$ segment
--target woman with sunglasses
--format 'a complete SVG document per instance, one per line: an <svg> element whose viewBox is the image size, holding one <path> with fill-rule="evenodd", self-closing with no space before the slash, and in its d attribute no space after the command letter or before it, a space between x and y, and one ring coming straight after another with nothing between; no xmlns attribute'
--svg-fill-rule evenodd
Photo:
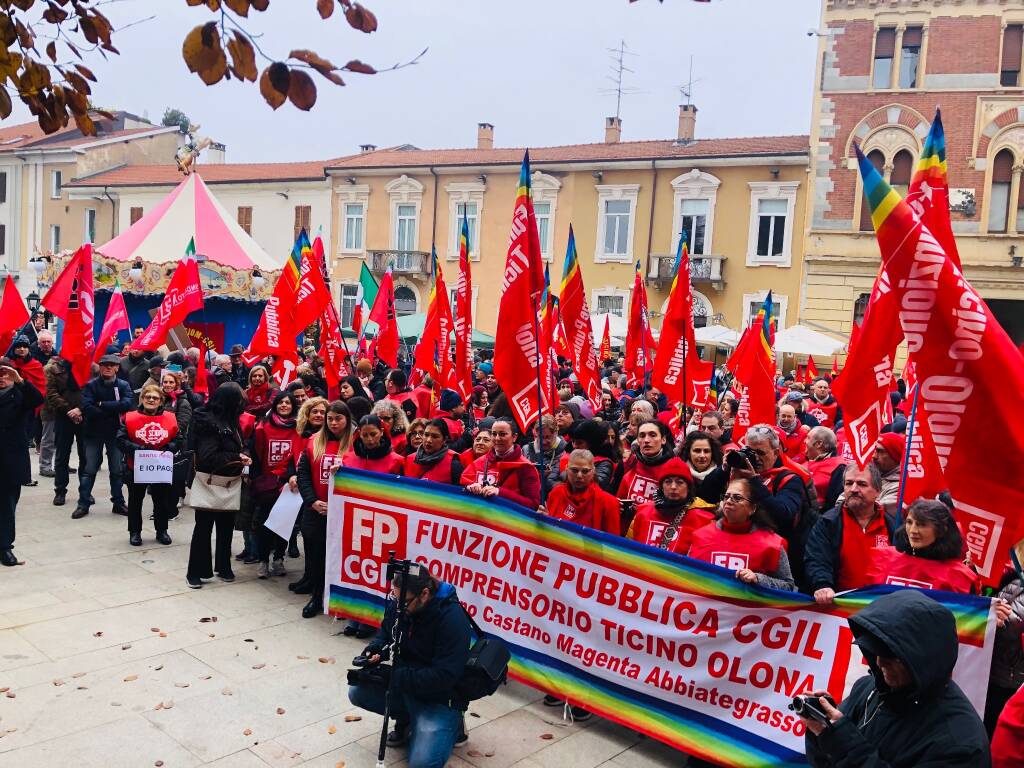
<svg viewBox="0 0 1024 768"><path fill-rule="evenodd" d="M405 449L403 453L406 457L415 454L422 444L424 431L430 419L422 418L416 418L410 422L406 433L407 439Z"/></svg>
<svg viewBox="0 0 1024 768"><path fill-rule="evenodd" d="M129 541L132 546L142 546L142 505L148 490L153 500L153 518L157 541L165 546L172 543L167 531L168 521L176 499L172 484L142 483L134 482L134 455L136 450L155 450L176 453L180 443L178 421L173 410L165 410L165 396L160 387L153 382L142 387L137 409L126 414L118 433L118 444L127 465L126 479L128 490L128 519Z"/></svg>
<svg viewBox="0 0 1024 768"><path fill-rule="evenodd" d="M735 571L736 578L742 582L785 591L797 591L783 539L775 533L771 519L765 511L752 500L754 488L751 478L732 479L721 499L721 519L694 532L687 556Z"/></svg>
<svg viewBox="0 0 1024 768"><path fill-rule="evenodd" d="M409 420L400 402L389 400L381 400L374 403L372 408L371 413L379 418L388 436L393 450L400 455L404 456L407 442L407 432L409 425Z"/></svg>

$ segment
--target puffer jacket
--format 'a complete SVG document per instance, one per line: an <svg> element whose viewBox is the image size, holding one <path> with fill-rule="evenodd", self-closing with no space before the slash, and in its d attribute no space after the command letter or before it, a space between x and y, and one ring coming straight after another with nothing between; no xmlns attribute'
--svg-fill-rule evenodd
<svg viewBox="0 0 1024 768"><path fill-rule="evenodd" d="M863 652L871 673L855 682L847 698L838 707L845 715L817 736L808 731L805 738L808 763L819 768L915 768L921 766L957 766L987 768L990 764L988 739L983 723L968 698L951 678L959 650L955 621L952 612L916 589L904 589L878 598L848 620L856 642L864 647L884 645L908 667L913 681L910 687L892 690L884 681L874 653Z"/></svg>
<svg viewBox="0 0 1024 768"><path fill-rule="evenodd" d="M71 363L57 356L51 358L44 368L46 379L45 407L52 418L66 418L68 412L76 408L81 409L82 405L82 391L71 373Z"/></svg>
<svg viewBox="0 0 1024 768"><path fill-rule="evenodd" d="M1003 688L1015 689L1024 685L1024 623L1024 581L1018 576L1003 587L998 596L1009 603L1012 612L1003 627L997 628L993 653L990 679L993 684Z"/></svg>

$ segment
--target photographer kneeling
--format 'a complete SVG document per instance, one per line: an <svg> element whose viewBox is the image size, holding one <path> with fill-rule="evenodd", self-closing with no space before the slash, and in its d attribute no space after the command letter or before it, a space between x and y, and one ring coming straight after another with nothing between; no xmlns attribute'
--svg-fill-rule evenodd
<svg viewBox="0 0 1024 768"><path fill-rule="evenodd" d="M440 582L423 567L408 572L403 602L400 593L401 573L393 574L391 594L380 631L363 652L366 664L358 674L359 681L349 686L349 700L357 707L383 715L390 680L392 698L389 715L395 719L395 730L388 735L387 746L401 746L411 739L408 761L409 768L443 768L462 733L462 717L468 703L455 690L463 674L470 652L472 635L469 620L451 584ZM401 601L405 606L405 624L397 659L392 657L391 648L395 636L396 610ZM391 660L390 668L380 663Z"/></svg>

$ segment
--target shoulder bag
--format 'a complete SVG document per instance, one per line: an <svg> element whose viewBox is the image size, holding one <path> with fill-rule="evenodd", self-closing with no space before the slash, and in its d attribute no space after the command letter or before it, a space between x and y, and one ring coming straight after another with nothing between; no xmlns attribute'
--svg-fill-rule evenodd
<svg viewBox="0 0 1024 768"><path fill-rule="evenodd" d="M204 509L230 511L238 511L240 507L243 475L231 476L196 471L192 484L187 493L184 504L195 509ZM225 465L224 469L240 462L232 462Z"/></svg>

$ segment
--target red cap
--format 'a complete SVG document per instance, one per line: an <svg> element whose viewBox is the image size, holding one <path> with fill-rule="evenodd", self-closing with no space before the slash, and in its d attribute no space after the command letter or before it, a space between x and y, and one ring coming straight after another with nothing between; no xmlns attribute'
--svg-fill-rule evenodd
<svg viewBox="0 0 1024 768"><path fill-rule="evenodd" d="M690 468L687 463L678 457L673 457L659 467L659 485L666 477L683 477L691 487L694 485L693 476Z"/></svg>
<svg viewBox="0 0 1024 768"><path fill-rule="evenodd" d="M906 439L904 435L888 432L880 435L878 439L878 445L898 463L902 462L906 445Z"/></svg>

